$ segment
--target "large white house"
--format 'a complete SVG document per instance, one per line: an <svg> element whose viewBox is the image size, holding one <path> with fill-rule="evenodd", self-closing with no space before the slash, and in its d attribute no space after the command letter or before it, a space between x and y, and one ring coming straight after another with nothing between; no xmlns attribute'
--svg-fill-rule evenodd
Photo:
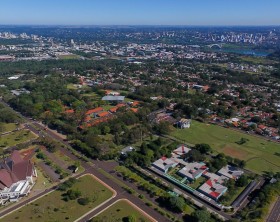
<svg viewBox="0 0 280 222"><path fill-rule="evenodd" d="M0 204L4 204L8 201L16 201L20 198L27 195L30 191L34 184L33 177L37 177L37 173L33 165L29 159L23 159L18 151L13 151L10 157L4 159L0 164Z"/></svg>

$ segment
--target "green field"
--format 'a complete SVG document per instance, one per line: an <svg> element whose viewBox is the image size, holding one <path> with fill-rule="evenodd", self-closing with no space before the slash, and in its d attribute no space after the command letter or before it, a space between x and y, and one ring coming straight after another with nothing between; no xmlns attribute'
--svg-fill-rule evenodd
<svg viewBox="0 0 280 222"><path fill-rule="evenodd" d="M246 161L246 168L256 173L262 173L266 171L280 172L280 157L276 154L280 153L280 144L266 140L261 138L218 126L214 125L206 124L195 121L192 121L191 127L188 129L177 129L172 132L171 136L191 144L206 143L212 147L214 151L222 153L226 155ZM242 145L239 145L235 142L240 141L241 138L245 138L249 140L249 141Z"/></svg>
<svg viewBox="0 0 280 222"><path fill-rule="evenodd" d="M264 65L270 65L275 63L275 61L270 60L266 58L254 56L244 56L240 57L241 59L241 61L247 62L259 65L261 64Z"/></svg>
<svg viewBox="0 0 280 222"><path fill-rule="evenodd" d="M36 136L34 134L27 130L20 130L6 135L2 135L0 138L0 147L3 148L4 148L16 145L30 140L36 138Z"/></svg>
<svg viewBox="0 0 280 222"><path fill-rule="evenodd" d="M60 59L69 60L74 59L78 59L81 57L79 56L74 54L71 54L67 55L59 55L58 58Z"/></svg>
<svg viewBox="0 0 280 222"><path fill-rule="evenodd" d="M11 222L19 221L38 222L43 222L50 221L54 222L69 221L73 221L83 215L87 212L96 207L112 196L113 192L107 188L91 176L87 175L82 177L75 183L71 189L76 190L80 190L82 194L82 197L87 197L92 201L87 205L80 205L76 200L72 200L64 201L62 196L65 192L57 190L33 202L13 213L5 217L0 221Z"/></svg>
<svg viewBox="0 0 280 222"><path fill-rule="evenodd" d="M127 201L125 200L121 200L117 202L97 216L92 219L91 221L94 222L110 222L127 221L123 218L130 216L134 217L136 219L132 221L139 222L148 222L153 221L144 215Z"/></svg>
<svg viewBox="0 0 280 222"><path fill-rule="evenodd" d="M18 127L17 124L13 123L4 123L0 122L0 133L2 133L9 132L14 130Z"/></svg>

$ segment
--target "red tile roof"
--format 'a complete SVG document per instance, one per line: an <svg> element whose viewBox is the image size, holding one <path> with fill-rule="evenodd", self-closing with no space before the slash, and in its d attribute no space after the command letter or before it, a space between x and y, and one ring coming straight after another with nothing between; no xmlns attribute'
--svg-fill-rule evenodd
<svg viewBox="0 0 280 222"><path fill-rule="evenodd" d="M119 107L124 107L126 105L122 103L119 104L117 104L116 107L121 108Z"/></svg>
<svg viewBox="0 0 280 222"><path fill-rule="evenodd" d="M104 117L110 114L109 112L106 111L96 114L100 117Z"/></svg>
<svg viewBox="0 0 280 222"><path fill-rule="evenodd" d="M215 198L219 197L220 193L218 193L213 191L213 192L208 193Z"/></svg>
<svg viewBox="0 0 280 222"><path fill-rule="evenodd" d="M135 114L136 112L137 114L138 110L137 108L131 108L131 112L132 110Z"/></svg>
<svg viewBox="0 0 280 222"><path fill-rule="evenodd" d="M68 110L66 110L65 113L70 114L74 113L74 110L72 109Z"/></svg>
<svg viewBox="0 0 280 222"><path fill-rule="evenodd" d="M86 112L86 115L89 115L93 113L97 113L103 111L103 108L101 107L97 107L97 108L89 110Z"/></svg>
<svg viewBox="0 0 280 222"><path fill-rule="evenodd" d="M113 113L117 112L118 107L113 107L109 110L112 114Z"/></svg>

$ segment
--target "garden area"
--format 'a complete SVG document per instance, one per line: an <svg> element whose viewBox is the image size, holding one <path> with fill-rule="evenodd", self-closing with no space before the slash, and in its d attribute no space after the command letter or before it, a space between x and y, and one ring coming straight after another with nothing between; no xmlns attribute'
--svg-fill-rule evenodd
<svg viewBox="0 0 280 222"><path fill-rule="evenodd" d="M4 133L9 132L15 130L18 126L18 124L12 123L4 123L0 122L0 133Z"/></svg>
<svg viewBox="0 0 280 222"><path fill-rule="evenodd" d="M32 139L35 139L36 137L33 133L28 130L18 130L20 131L13 132L5 135L1 135L0 140L0 146L1 148L5 148L17 145L28 141Z"/></svg>
<svg viewBox="0 0 280 222"><path fill-rule="evenodd" d="M145 215L136 208L132 203L125 199L124 200L120 200L116 202L106 210L99 214L90 221L93 222L110 222L115 221L113 222L124 221L147 222L156 221L151 218L150 218L146 215Z"/></svg>

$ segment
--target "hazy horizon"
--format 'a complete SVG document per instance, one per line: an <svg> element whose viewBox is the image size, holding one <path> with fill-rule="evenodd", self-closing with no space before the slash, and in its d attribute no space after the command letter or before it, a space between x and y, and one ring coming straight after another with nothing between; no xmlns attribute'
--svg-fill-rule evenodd
<svg viewBox="0 0 280 222"><path fill-rule="evenodd" d="M168 0L155 1L143 0L134 0L136 1L122 0L117 1L111 0L97 1L85 0L81 1L75 0L62 0L56 1L52 0L44 1L28 0L30 1L14 0L1 2L0 15L0 25L43 25L47 26L51 25L60 26L154 26L276 26L280 25L280 16L278 10L280 7L280 2L276 0L265 1L261 0L237 0L233 1L215 0L188 0L190 1L178 0L174 1Z"/></svg>

